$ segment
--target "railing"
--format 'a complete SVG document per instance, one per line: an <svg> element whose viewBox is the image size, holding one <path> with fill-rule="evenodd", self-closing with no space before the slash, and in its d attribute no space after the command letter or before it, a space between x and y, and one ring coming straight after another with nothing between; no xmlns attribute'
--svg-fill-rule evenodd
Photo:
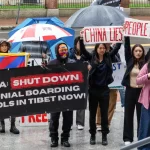
<svg viewBox="0 0 150 150"><path fill-rule="evenodd" d="M94 0L58 0L58 8L81 8L89 6L93 1Z"/></svg>
<svg viewBox="0 0 150 150"><path fill-rule="evenodd" d="M51 2L51 0L0 0L0 9L14 9L18 8L19 3L20 4L20 8L45 8L45 5L46 1ZM58 4L58 8L81 8L89 6L93 1L94 0L56 0ZM125 2L126 1L127 4L128 3L130 8L141 8L150 7L150 0L128 0L122 0L122 3L126 3Z"/></svg>
<svg viewBox="0 0 150 150"><path fill-rule="evenodd" d="M130 8L141 8L150 7L150 0L130 0Z"/></svg>
<svg viewBox="0 0 150 150"><path fill-rule="evenodd" d="M58 8L80 8L89 6L93 1L94 0L58 0ZM122 0L122 4L126 5L124 4L128 3L127 6L128 6L129 3L129 6L131 8L141 8L150 7L150 0Z"/></svg>
<svg viewBox="0 0 150 150"><path fill-rule="evenodd" d="M120 149L121 150L130 150L134 148L138 148L147 144L150 144L150 137L149 137L147 138L146 138L137 142L135 142L131 144L128 146L126 146Z"/></svg>
<svg viewBox="0 0 150 150"><path fill-rule="evenodd" d="M20 8L44 8L45 6L45 0L0 0L0 9L17 9L18 7L19 4L20 6Z"/></svg>

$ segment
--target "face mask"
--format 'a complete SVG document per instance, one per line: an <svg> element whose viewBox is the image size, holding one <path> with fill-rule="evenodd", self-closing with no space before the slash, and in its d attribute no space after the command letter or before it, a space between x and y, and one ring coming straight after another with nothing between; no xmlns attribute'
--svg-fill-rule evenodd
<svg viewBox="0 0 150 150"><path fill-rule="evenodd" d="M60 52L59 55L64 58L67 57L67 53L69 52L65 51L67 52Z"/></svg>

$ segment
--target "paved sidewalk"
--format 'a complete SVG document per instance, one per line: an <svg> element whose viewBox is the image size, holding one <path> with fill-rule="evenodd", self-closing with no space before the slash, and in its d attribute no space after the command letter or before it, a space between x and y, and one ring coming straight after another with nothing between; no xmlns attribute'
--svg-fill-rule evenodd
<svg viewBox="0 0 150 150"><path fill-rule="evenodd" d="M16 18L12 19L0 19L0 29L2 30L6 29L4 30L8 29L13 28L19 24L27 18L19 18L18 23L17 25L16 22ZM143 20L150 20L150 16L129 16L132 18ZM64 22L66 22L67 21L69 17L57 17Z"/></svg>
<svg viewBox="0 0 150 150"><path fill-rule="evenodd" d="M16 18L12 18L14 19L0 19L0 28L1 30L13 28L18 25L27 18L19 18L18 20L18 24L16 24ZM61 21L66 22L69 17L58 17Z"/></svg>
<svg viewBox="0 0 150 150"><path fill-rule="evenodd" d="M16 122L17 126L20 131L20 135L15 135L9 132L10 124L9 120L7 118L6 121L6 133L4 134L0 134L1 139L0 142L1 147L0 150L55 150L53 149L60 150L120 150L120 148L125 145L124 144L122 139L123 127L123 118L124 114L122 110L120 102L118 102L116 108L112 121L110 128L110 134L108 134L108 146L104 146L101 144L102 138L101 140L102 135L101 132L97 132L96 139L96 145L90 145L89 143L90 139L89 128L89 113L88 108L86 109L85 120L85 126L84 130L81 131L77 130L76 126L75 121L76 116L74 111L74 121L73 128L71 132L70 139L71 147L69 148L64 148L64 147L60 145L60 140L59 143L59 147L57 148L51 148L50 145L50 140L48 126L30 127L23 127L19 126L19 122L18 117ZM61 133L62 121L62 116L60 119L59 133ZM135 141L137 141L136 134L135 136ZM136 123L135 125L135 134L136 132Z"/></svg>

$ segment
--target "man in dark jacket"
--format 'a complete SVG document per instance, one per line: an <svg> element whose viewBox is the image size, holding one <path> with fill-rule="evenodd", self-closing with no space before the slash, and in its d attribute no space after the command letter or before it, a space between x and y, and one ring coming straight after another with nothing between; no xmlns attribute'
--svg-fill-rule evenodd
<svg viewBox="0 0 150 150"><path fill-rule="evenodd" d="M62 129L63 131L61 135L61 144L65 147L70 147L70 144L68 140L69 139L72 122L73 116L73 111L64 111L66 112L62 112L63 119L63 124ZM56 55L56 59L49 62L49 64L60 64L73 63L76 61L68 58L69 53L68 52L68 48L66 44L65 43L61 43L57 45L55 49ZM50 130L51 143L51 147L57 147L58 145L58 134L59 120L60 114L61 112L57 112L55 113L51 113L50 124L49 128Z"/></svg>

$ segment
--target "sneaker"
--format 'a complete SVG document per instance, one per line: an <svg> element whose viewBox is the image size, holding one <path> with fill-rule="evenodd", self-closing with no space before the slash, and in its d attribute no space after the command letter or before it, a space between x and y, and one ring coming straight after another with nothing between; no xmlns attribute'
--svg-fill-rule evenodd
<svg viewBox="0 0 150 150"><path fill-rule="evenodd" d="M127 146L131 144L131 142L130 141L126 141L125 143L124 141L125 146Z"/></svg>
<svg viewBox="0 0 150 150"><path fill-rule="evenodd" d="M77 125L78 130L83 130L85 128L81 125Z"/></svg>
<svg viewBox="0 0 150 150"><path fill-rule="evenodd" d="M97 131L101 131L101 125L97 125Z"/></svg>
<svg viewBox="0 0 150 150"><path fill-rule="evenodd" d="M122 108L123 114L125 112L125 108L123 106Z"/></svg>

